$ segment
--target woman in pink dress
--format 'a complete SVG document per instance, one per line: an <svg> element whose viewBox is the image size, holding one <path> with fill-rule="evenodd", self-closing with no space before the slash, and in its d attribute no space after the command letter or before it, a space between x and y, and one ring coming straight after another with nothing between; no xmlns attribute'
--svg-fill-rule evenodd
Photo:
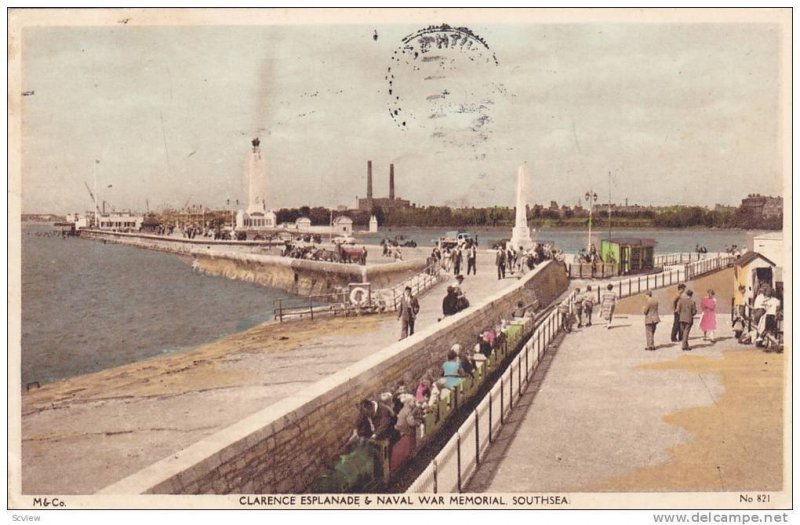
<svg viewBox="0 0 800 525"><path fill-rule="evenodd" d="M700 327L704 334L704 340L710 339L713 344L716 327L716 308L717 302L715 296L715 292L712 290L708 290L707 296L701 300L700 306L703 314L700 324Z"/></svg>

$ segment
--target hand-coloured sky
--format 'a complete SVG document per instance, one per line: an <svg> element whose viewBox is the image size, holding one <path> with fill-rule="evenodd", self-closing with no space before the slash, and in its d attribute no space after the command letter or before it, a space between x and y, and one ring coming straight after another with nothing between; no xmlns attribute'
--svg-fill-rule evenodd
<svg viewBox="0 0 800 525"><path fill-rule="evenodd" d="M513 205L516 167L525 160L531 168L530 202L575 204L591 185L604 202L610 190L613 201L647 204L736 204L748 193L781 194L780 131L780 26L771 24L471 24L469 29L487 45L472 39L468 47L429 49L424 56L403 55L403 38L423 28L418 24L369 23L365 25L173 27L138 26L25 28L22 34L22 91L33 93L22 97L22 188L24 212L78 212L92 207L84 183L94 186L95 169L101 197L119 208L139 209L202 203L213 208L247 196L242 174L252 138L259 135L268 161L268 204L272 207L351 204L366 192L366 160L373 160L375 196L388 195L388 164L395 163L397 195L422 205L445 204L460 206ZM391 60L397 50L407 61Z"/></svg>

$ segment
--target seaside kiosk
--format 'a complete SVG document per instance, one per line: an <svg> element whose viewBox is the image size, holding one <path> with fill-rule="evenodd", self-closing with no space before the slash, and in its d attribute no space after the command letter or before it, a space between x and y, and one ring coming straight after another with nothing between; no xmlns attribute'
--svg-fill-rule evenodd
<svg viewBox="0 0 800 525"><path fill-rule="evenodd" d="M765 256L757 252L748 252L737 259L734 263L734 298L735 304L740 305L751 302L756 296L760 288L766 285L776 290L782 299L782 287L776 287L775 276L775 271L776 264ZM740 286L745 288L745 292L743 295L739 290Z"/></svg>
<svg viewBox="0 0 800 525"><path fill-rule="evenodd" d="M611 239L601 239L601 245L600 256L602 261L606 263L618 264L618 273L622 275L642 272L654 269L654 249L657 243L654 239L620 238L613 238Z"/></svg>

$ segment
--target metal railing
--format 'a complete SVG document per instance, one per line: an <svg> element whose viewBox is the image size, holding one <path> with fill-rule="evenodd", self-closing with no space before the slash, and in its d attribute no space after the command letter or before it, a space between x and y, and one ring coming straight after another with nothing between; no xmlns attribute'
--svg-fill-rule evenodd
<svg viewBox="0 0 800 525"><path fill-rule="evenodd" d="M705 258L711 257L717 255L713 253L706 253L687 252L683 253L676 253L657 255L654 258L654 265L658 267L695 262Z"/></svg>
<svg viewBox="0 0 800 525"><path fill-rule="evenodd" d="M328 294L304 297L277 299L273 300L273 312L274 318L282 322L286 319L295 318L309 318L313 320L315 316L326 315L346 315L367 311L397 311L405 286L410 286L414 297L424 292L444 278L440 263L433 263L417 274L399 284L387 289L373 290L369 295L370 305L352 304L347 291L336 292Z"/></svg>
<svg viewBox="0 0 800 525"><path fill-rule="evenodd" d="M273 300L273 312L274 318L282 322L286 319L308 317L313 320L316 315L331 314L336 315L339 311L343 311L347 309L348 301L348 295L346 291L303 297L277 299Z"/></svg>
<svg viewBox="0 0 800 525"><path fill-rule="evenodd" d="M508 414L519 401L548 347L561 329L563 314L555 308L535 329L520 351L496 383L433 460L406 491L410 493L445 493L462 492L470 478L474 474L507 418ZM574 293L561 303L568 304L570 316L574 310Z"/></svg>
<svg viewBox="0 0 800 525"><path fill-rule="evenodd" d="M398 307L404 291L405 287L410 287L412 295L416 296L425 291L445 278L447 274L443 272L442 265L438 262L434 262L423 269L423 271L396 285L387 289L379 290L375 295L384 297L390 309L396 311Z"/></svg>
<svg viewBox="0 0 800 525"><path fill-rule="evenodd" d="M640 275L624 279L613 281L593 283L592 287L596 286L596 302L600 304L603 291L607 290L607 285L611 284L618 299L638 294L648 290L652 290L672 286L695 278L706 273L726 268L735 260L734 256L725 254L719 255L715 254L711 257L703 258L692 263L687 263L681 266L655 274Z"/></svg>
<svg viewBox="0 0 800 525"><path fill-rule="evenodd" d="M590 263L573 263L568 265L569 273L569 278L601 278L612 277L618 275L617 267L617 263L609 263L599 262L594 264Z"/></svg>

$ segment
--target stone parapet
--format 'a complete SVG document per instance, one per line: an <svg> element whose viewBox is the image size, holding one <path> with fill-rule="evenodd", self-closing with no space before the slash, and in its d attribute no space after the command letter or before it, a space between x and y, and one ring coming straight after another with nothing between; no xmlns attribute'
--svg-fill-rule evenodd
<svg viewBox="0 0 800 525"><path fill-rule="evenodd" d="M401 380L418 379L428 367L440 367L448 350L455 342L470 348L480 331L508 316L519 300L529 304L535 298L543 305L549 304L567 290L568 280L564 265L549 261L522 277L513 287L506 288L482 302L426 328L406 339L397 342L350 366L143 470L103 489L100 494L217 494L240 493L297 493L305 491L324 468L336 459L352 430L358 402L392 386Z"/></svg>

